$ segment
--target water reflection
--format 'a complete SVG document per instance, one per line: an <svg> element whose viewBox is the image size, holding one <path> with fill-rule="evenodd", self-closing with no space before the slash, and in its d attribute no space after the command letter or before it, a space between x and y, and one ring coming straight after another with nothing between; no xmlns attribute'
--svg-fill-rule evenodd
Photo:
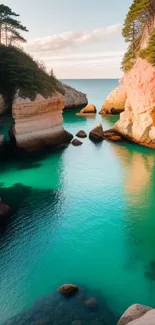
<svg viewBox="0 0 155 325"><path fill-rule="evenodd" d="M131 201L130 196L137 194L140 200L143 198L138 195L141 193L145 193L146 195L146 190L150 188L152 182L152 178L153 170L155 163L155 155L153 151L146 148L140 148L136 145L128 144L128 146L118 145L117 145L113 147L116 153L119 157L124 168L123 167L124 173L124 180L125 192L128 196L128 200Z"/></svg>
<svg viewBox="0 0 155 325"><path fill-rule="evenodd" d="M154 151L149 149L140 147L136 145L129 144L125 146L121 145L113 145L113 149L120 159L121 165L121 172L125 174L123 175L124 195L125 205L124 212L124 216L123 220L124 224L124 241L125 249L124 260L125 262L124 267L126 267L128 284L134 273L134 281L136 282L136 286L132 294L134 299L140 303L146 304L154 306L155 284L155 155Z"/></svg>

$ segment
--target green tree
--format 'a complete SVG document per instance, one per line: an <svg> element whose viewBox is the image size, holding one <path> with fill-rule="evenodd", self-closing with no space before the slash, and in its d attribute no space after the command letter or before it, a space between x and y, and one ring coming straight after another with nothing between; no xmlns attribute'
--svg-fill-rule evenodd
<svg viewBox="0 0 155 325"><path fill-rule="evenodd" d="M126 42L130 43L127 52L126 52L122 62L122 66L125 70L132 66L134 62L134 58L136 59L137 55L139 51L141 36L143 32L143 29L147 22L154 18L155 10L155 0L133 0L133 2L129 9L128 13L125 20L124 25L122 32L123 37L124 37Z"/></svg>
<svg viewBox="0 0 155 325"><path fill-rule="evenodd" d="M31 56L25 53L21 49L11 46L0 45L0 87L2 96L10 107L12 106L12 102L17 91L19 91L20 96L25 98L27 97L32 99L33 101L38 93L45 97L51 96L53 93L57 92L64 93L63 87L59 81L55 77L50 75L41 68L31 57Z"/></svg>
<svg viewBox="0 0 155 325"><path fill-rule="evenodd" d="M14 41L26 42L26 40L20 35L20 31L28 32L26 31L28 31L26 27L21 24L21 22L16 19L15 18L15 17L19 17L19 15L12 11L9 7L2 4L0 6L0 44L5 43L6 47L7 46L11 44L12 45Z"/></svg>

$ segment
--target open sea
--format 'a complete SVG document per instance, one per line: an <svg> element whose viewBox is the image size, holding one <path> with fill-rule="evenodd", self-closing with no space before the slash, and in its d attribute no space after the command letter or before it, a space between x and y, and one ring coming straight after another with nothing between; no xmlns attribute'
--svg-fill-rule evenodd
<svg viewBox="0 0 155 325"><path fill-rule="evenodd" d="M116 144L105 141L96 145L86 138L80 148L69 145L67 149L54 152L37 158L15 159L0 163L0 191L2 199L14 209L14 213L0 234L0 325L30 325L81 325L85 324L98 325L115 325L119 317L129 305L136 303L146 304L155 307L155 154L153 150L129 143ZM89 103L95 104L99 112L106 97L111 90L118 85L118 80L63 80L63 82L87 94ZM64 128L74 134L81 129L89 133L92 127L101 122L105 131L117 121L118 117L103 117L97 114L94 118L79 117L74 114L79 110L64 112ZM56 290L63 283L73 283L79 285L87 298L92 296L96 298L98 306L93 312L84 306L80 299L66 301ZM7 133L7 124L0 127L0 132Z"/></svg>

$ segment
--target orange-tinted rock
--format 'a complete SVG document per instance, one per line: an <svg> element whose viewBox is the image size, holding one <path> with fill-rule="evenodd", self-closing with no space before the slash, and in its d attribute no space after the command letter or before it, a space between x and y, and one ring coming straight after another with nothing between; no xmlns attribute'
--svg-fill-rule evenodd
<svg viewBox="0 0 155 325"><path fill-rule="evenodd" d="M132 70L125 74L123 80L124 84L127 94L127 98L125 107L125 111L120 115L120 120L115 124L114 129L120 132L127 137L137 143L150 147L155 148L155 69L145 60L138 58Z"/></svg>
<svg viewBox="0 0 155 325"><path fill-rule="evenodd" d="M100 112L100 114L120 114L125 108L125 104L127 96L126 95L126 91L124 85L120 85L111 92L107 97L104 103Z"/></svg>
<svg viewBox="0 0 155 325"><path fill-rule="evenodd" d="M74 295L79 291L79 287L75 285L71 284L66 284L62 285L59 289L59 290L64 296L69 297L73 296Z"/></svg>
<svg viewBox="0 0 155 325"><path fill-rule="evenodd" d="M87 106L82 109L78 115L92 114L93 112L93 114L97 112L95 105L91 104L88 104Z"/></svg>

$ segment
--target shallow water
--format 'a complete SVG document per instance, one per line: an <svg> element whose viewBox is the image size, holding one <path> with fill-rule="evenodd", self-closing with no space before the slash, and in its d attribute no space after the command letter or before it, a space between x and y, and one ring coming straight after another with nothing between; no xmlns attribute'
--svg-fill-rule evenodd
<svg viewBox="0 0 155 325"><path fill-rule="evenodd" d="M56 290L63 283L74 283L88 288L94 292L99 292L104 298L108 306L116 315L120 315L129 305L137 302L154 306L155 286L155 274L154 263L150 262L155 259L155 172L154 168L155 156L154 151L131 144L115 144L104 141L103 143L96 145L86 138L80 147L69 146L66 150L56 152L35 160L31 159L1 163L0 167L1 197L14 208L14 214L0 235L0 324L30 307L40 296L47 295ZM66 129L74 134L82 128L87 132L98 122L102 122L104 129L109 129L118 117L110 117L102 118L99 114L92 118L86 118L75 116L75 111L64 113L64 125ZM117 84L117 80L111 81L81 81L81 90L87 92L90 102L94 103L99 110L107 93ZM80 88L80 81L71 81L67 83Z"/></svg>

